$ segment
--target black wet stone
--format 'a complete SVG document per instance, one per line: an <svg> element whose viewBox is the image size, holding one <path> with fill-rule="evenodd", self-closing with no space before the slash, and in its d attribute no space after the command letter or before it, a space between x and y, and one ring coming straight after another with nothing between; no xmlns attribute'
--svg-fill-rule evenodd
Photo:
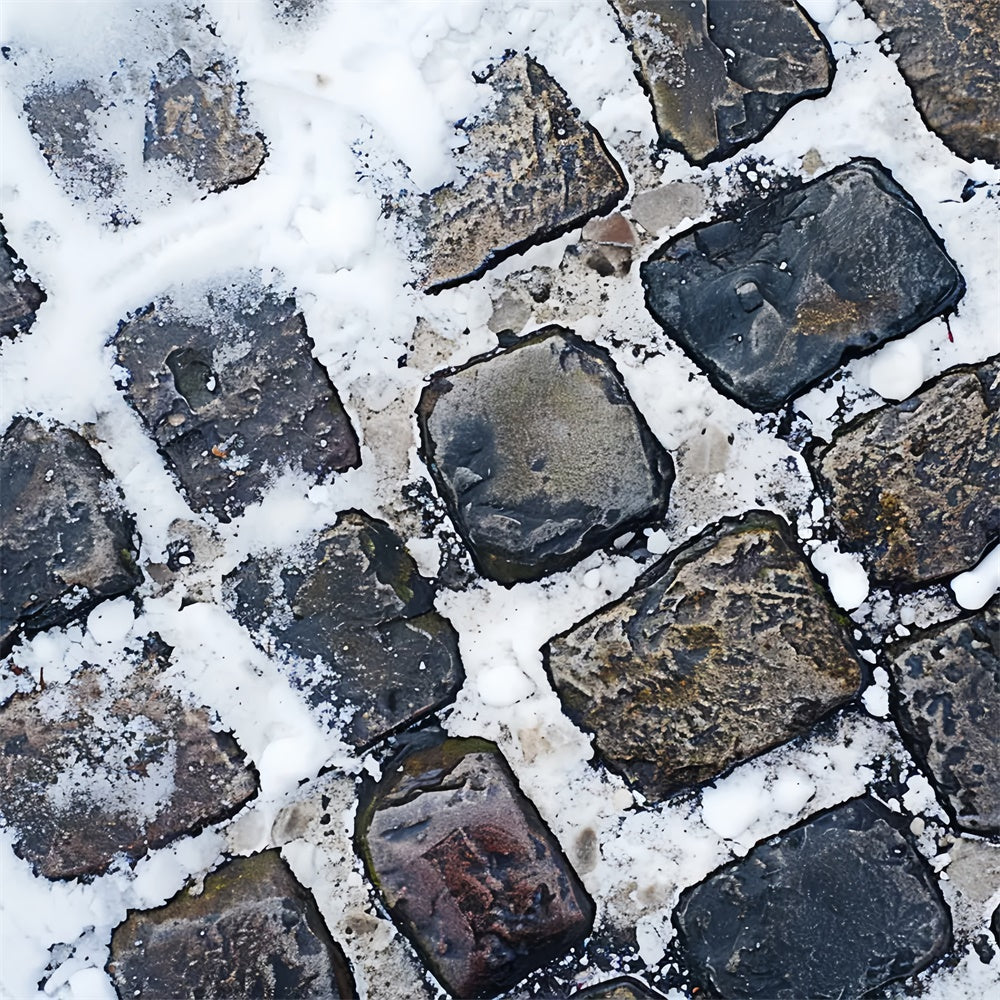
<svg viewBox="0 0 1000 1000"><path fill-rule="evenodd" d="M31 279L24 265L7 241L5 228L0 223L0 337L12 337L28 331L34 322L37 310L47 297L41 287Z"/></svg>
<svg viewBox="0 0 1000 1000"><path fill-rule="evenodd" d="M297 556L271 553L246 560L224 580L227 605L268 653L274 644L296 658L291 665L294 680L315 707L328 715L330 725L344 727L344 739L363 748L451 701L464 679L456 634L449 622L434 610L432 584L421 576L399 537L384 523L357 511L342 513L336 525L320 534L313 545Z"/></svg>
<svg viewBox="0 0 1000 1000"><path fill-rule="evenodd" d="M153 635L141 647L123 649L114 674L82 664L69 681L15 696L0 711L0 816L13 833L15 851L48 879L64 879L103 872L118 854L133 862L153 848L233 814L256 793L256 779L230 735L214 731L208 711L187 705L162 682L161 674L169 665L169 649Z"/></svg>
<svg viewBox="0 0 1000 1000"><path fill-rule="evenodd" d="M670 241L640 267L649 309L667 333L702 367L718 390L756 411L775 410L829 374L847 358L866 353L955 306L966 288L962 277L913 201L878 163L858 159L796 189L779 194L735 218L713 222Z"/></svg>
<svg viewBox="0 0 1000 1000"><path fill-rule="evenodd" d="M598 757L647 797L658 801L687 786L710 779L735 764L808 732L814 723L855 696L861 681L860 666L850 641L849 621L840 613L813 574L785 522L767 512L753 512L737 520L725 520L649 569L630 593L551 641L542 651L567 716L593 735Z"/></svg>
<svg viewBox="0 0 1000 1000"><path fill-rule="evenodd" d="M683 894L674 916L691 969L703 987L717 997L785 1000L856 999L885 984L921 970L945 952L951 941L951 918L929 866L898 830L898 823L887 809L870 799L857 799L819 815L797 828L757 845L746 857L727 866Z"/></svg>
<svg viewBox="0 0 1000 1000"><path fill-rule="evenodd" d="M510 769L494 744L478 739L446 739L427 733L415 736L404 752L383 766L383 779L362 789L357 822L357 843L367 870L398 927L408 937L432 973L454 997L468 999L498 996L536 969L561 956L590 932L595 907L533 805L523 796Z"/></svg>
<svg viewBox="0 0 1000 1000"><path fill-rule="evenodd" d="M243 85L234 81L232 69L221 59L205 67L204 72L195 73L189 53L181 49L157 69L147 110L144 156L145 161L166 160L177 163L189 178L206 190L217 192L255 177L266 155L264 136L250 127L248 110L243 99Z"/></svg>
<svg viewBox="0 0 1000 1000"><path fill-rule="evenodd" d="M891 671L896 695L893 713L909 747L928 774L958 827L981 835L1000 834L1000 624L997 617L1000 604L995 598L982 612L971 618L942 626L906 642L902 650L894 654Z"/></svg>
<svg viewBox="0 0 1000 1000"><path fill-rule="evenodd" d="M979 561L988 544L1000 534L1000 509L996 503L1000 485L1000 356L978 365L949 370L906 401L865 414L835 434L832 443L817 449L808 457L819 487L827 498L842 550L860 553L872 580L910 586L961 573Z"/></svg>
<svg viewBox="0 0 1000 1000"><path fill-rule="evenodd" d="M620 977L609 981L593 985L573 995L574 1000L656 1000L663 995L651 991L643 983L629 977Z"/></svg>
<svg viewBox="0 0 1000 1000"><path fill-rule="evenodd" d="M269 292L255 288L211 294L208 298L208 317L192 318L166 298L124 322L112 340L119 364L125 369L124 391L180 481L194 510L213 512L224 523L240 515L248 505L260 500L277 475L289 470L323 481L360 463L357 437L326 371L313 356L305 321L292 298L283 299Z"/></svg>
<svg viewBox="0 0 1000 1000"><path fill-rule="evenodd" d="M134 911L113 931L108 968L120 997L153 1000L182 997L277 1000L326 1000L331 997L349 1000L357 995L351 972L342 951L330 935L311 893L298 883L276 849L248 857L232 859L205 878L203 887L197 893L184 889L163 906L149 911Z"/></svg>
<svg viewBox="0 0 1000 1000"><path fill-rule="evenodd" d="M783 0L611 0L638 67L636 75L649 96L660 141L699 165L725 158L764 135L792 105L805 98L815 98L828 93L834 73L834 61L824 38L797 4Z"/></svg>
<svg viewBox="0 0 1000 1000"><path fill-rule="evenodd" d="M52 171L77 198L97 197L106 198L113 194L120 179L120 168L101 152L96 130L108 108L89 83L80 81L64 87L45 85L32 90L26 97L23 105L29 127Z"/></svg>
<svg viewBox="0 0 1000 1000"><path fill-rule="evenodd" d="M916 105L928 127L935 131L950 149L966 160L983 159L1000 166L1000 76L996 73L1000 58L997 26L1000 10L995 1L939 0L859 0L862 8L888 37L900 72L914 94Z"/></svg>
<svg viewBox="0 0 1000 1000"><path fill-rule="evenodd" d="M559 327L548 327L505 350L473 361L461 369L436 374L422 395L418 410L424 457L452 518L482 574L506 584L533 579L564 568L640 524L663 516L674 474L672 461L638 413L608 352Z"/></svg>
<svg viewBox="0 0 1000 1000"><path fill-rule="evenodd" d="M125 511L113 479L97 452L79 435L63 426L48 430L34 420L16 418L0 441L0 495L4 499L0 536L0 655L6 654L19 632L30 633L75 620L105 599L129 593L142 581L134 560L138 545L132 519Z"/></svg>
<svg viewBox="0 0 1000 1000"><path fill-rule="evenodd" d="M424 290L434 291L473 277L533 243L551 239L595 216L608 213L628 192L625 177L594 128L582 121L563 90L538 62L526 55L510 55L492 69L487 81L494 94L485 110L460 125L468 141L457 158L462 181L437 188L424 198L420 210L425 246L426 270L423 280Z"/></svg>

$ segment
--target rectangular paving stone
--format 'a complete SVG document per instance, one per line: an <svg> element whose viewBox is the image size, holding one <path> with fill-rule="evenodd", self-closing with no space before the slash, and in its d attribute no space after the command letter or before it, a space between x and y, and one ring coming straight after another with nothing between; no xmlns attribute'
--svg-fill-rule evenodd
<svg viewBox="0 0 1000 1000"><path fill-rule="evenodd" d="M904 334L954 307L965 291L964 279L914 202L881 165L871 160L854 160L797 189L777 193L766 202L735 217L700 226L662 246L640 269L648 307L670 337L703 369L717 389L754 411L774 411L818 382L849 358L870 352L885 341Z"/></svg>
<svg viewBox="0 0 1000 1000"><path fill-rule="evenodd" d="M208 711L186 706L159 678L169 664L170 650L154 634L141 648L121 651L129 672L124 680L84 664L68 682L14 697L0 712L0 818L14 833L15 851L48 879L66 879L102 873L118 854L133 862L153 848L231 815L257 793L256 777L230 735L213 731Z"/></svg>
<svg viewBox="0 0 1000 1000"><path fill-rule="evenodd" d="M928 774L958 828L985 836L1000 834L1000 619L1000 601L994 599L977 615L918 634L893 653L891 671L895 694L892 712L911 751Z"/></svg>
<svg viewBox="0 0 1000 1000"><path fill-rule="evenodd" d="M20 632L28 634L80 618L102 600L130 593L143 579L135 561L139 545L132 516L125 511L120 492L98 453L77 433L59 425L49 430L36 421L20 417L13 420L0 443L0 497L3 503L3 516L0 520L0 656L7 654Z"/></svg>
<svg viewBox="0 0 1000 1000"><path fill-rule="evenodd" d="M506 584L535 579L568 566L625 532L664 514L673 477L673 463L632 402L623 381L607 351L555 325L513 343L508 350L476 359L460 369L435 374L421 396L418 411L424 458L451 517L483 575Z"/></svg>
<svg viewBox="0 0 1000 1000"><path fill-rule="evenodd" d="M198 893L183 889L163 906L149 911L133 911L113 931L108 969L121 998L155 1000L188 997L236 1000L350 1000L358 995L349 966L340 946L332 939L311 893L297 881L276 849L243 858L232 858L206 877Z"/></svg>
<svg viewBox="0 0 1000 1000"><path fill-rule="evenodd" d="M508 256L536 242L552 239L592 217L608 213L627 193L627 183L619 166L607 150L598 132L582 120L563 89L531 55L511 54L494 67L485 80L495 93L488 107L460 125L468 141L457 156L462 181L437 188L424 198L420 211L425 243L426 269L423 286L426 291L435 291L478 276Z"/></svg>
<svg viewBox="0 0 1000 1000"><path fill-rule="evenodd" d="M236 618L251 631L259 645L270 653L274 646L292 655L291 677L330 725L343 729L344 740L359 748L367 747L451 701L464 680L457 635L452 625L435 610L433 584L421 576L399 537L385 523L360 512L348 511L314 540L311 551L296 554L269 553L243 561L223 582L226 602Z"/></svg>
<svg viewBox="0 0 1000 1000"><path fill-rule="evenodd" d="M382 779L362 789L355 839L368 873L393 918L434 975L454 997L464 1000L498 996L536 969L560 957L591 931L595 907L535 808L521 793L514 777L495 744L479 739L444 739L443 734L427 731L413 735L398 755L383 766Z"/></svg>
<svg viewBox="0 0 1000 1000"><path fill-rule="evenodd" d="M1000 530L1000 355L978 365L951 369L908 399L861 416L835 434L831 443L814 449L807 457L821 491L826 495L842 549L860 554L872 580L912 587L971 569Z"/></svg>
<svg viewBox="0 0 1000 1000"><path fill-rule="evenodd" d="M674 916L689 963L703 990L735 1000L801 1000L805 998L858 999L891 982L920 971L945 952L951 944L951 918L929 866L900 831L900 820L873 799L857 799L811 818L805 824L756 846L746 857L728 865L683 894Z"/></svg>
<svg viewBox="0 0 1000 1000"><path fill-rule="evenodd" d="M714 778L733 765L808 732L813 723L855 697L861 680L860 666L850 640L850 625L814 576L785 522L771 513L752 512L737 520L724 520L648 570L630 593L547 643L542 652L567 716L593 736L598 757L648 798L660 801L682 788Z"/></svg>
<svg viewBox="0 0 1000 1000"><path fill-rule="evenodd" d="M636 75L649 96L660 141L667 147L680 150L692 162L699 165L727 157L764 135L790 106L805 98L827 94L834 74L834 62L828 44L797 3L779 0L611 0L623 31L628 39L638 68Z"/></svg>
<svg viewBox="0 0 1000 1000"><path fill-rule="evenodd" d="M27 333L34 322L38 308L47 298L46 293L29 275L23 263L7 241L5 228L0 222L0 337L13 337L20 333Z"/></svg>
<svg viewBox="0 0 1000 1000"><path fill-rule="evenodd" d="M276 477L287 470L302 471L320 482L361 463L356 433L324 368L313 356L305 321L292 298L283 299L267 289L253 289L234 294L227 289L208 296L209 319L188 317L167 297L126 319L112 340L119 363L128 373L121 387L180 481L193 509L212 512L222 522L230 521L259 499Z"/></svg>

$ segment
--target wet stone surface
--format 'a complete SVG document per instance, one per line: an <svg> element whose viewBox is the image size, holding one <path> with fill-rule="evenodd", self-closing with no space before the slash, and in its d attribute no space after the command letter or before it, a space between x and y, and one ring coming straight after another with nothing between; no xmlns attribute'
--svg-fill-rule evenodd
<svg viewBox="0 0 1000 1000"><path fill-rule="evenodd" d="M936 132L948 147L966 160L981 158L1000 166L1000 78L997 74L1000 55L997 27L1000 9L995 0L970 3L963 0L924 0L920 4L907 0L859 0L864 11L888 36L894 53L898 55L897 66L915 96L916 105L929 128Z"/></svg>
<svg viewBox="0 0 1000 1000"><path fill-rule="evenodd" d="M450 623L434 610L432 584L419 574L401 539L384 523L358 512L347 512L318 538L313 549L298 558L272 554L245 561L225 581L226 600L237 618L269 653L273 642L302 661L292 673L314 707L328 713L330 725L345 726L345 740L358 747L366 747L452 700L464 678L456 634Z"/></svg>
<svg viewBox="0 0 1000 1000"><path fill-rule="evenodd" d="M96 451L79 435L63 426L48 430L35 421L17 417L0 441L0 492L4 507L0 531L0 653L5 656L19 632L31 633L78 618L102 600L131 592L143 578L134 561L138 545L131 517L124 510L112 477Z"/></svg>
<svg viewBox="0 0 1000 1000"><path fill-rule="evenodd" d="M333 941L311 894L298 883L276 849L228 861L205 879L203 889L196 894L183 890L163 906L151 911L134 911L113 932L108 969L121 997L159 1000L169 997L189 997L276 1000L280 998L353 998L356 994L352 976L341 948Z"/></svg>
<svg viewBox="0 0 1000 1000"><path fill-rule="evenodd" d="M697 0L612 0L638 66L637 77L650 98L660 142L681 152L692 162L699 165L727 157L767 133L790 106L805 98L818 97L828 92L834 73L834 62L826 42L798 5L780 0Z"/></svg>
<svg viewBox="0 0 1000 1000"><path fill-rule="evenodd" d="M793 191L784 192L738 217L707 224L669 242L640 267L649 309L667 333L701 366L718 389L754 411L774 411L830 373L846 359L867 352L954 307L966 288L960 273L910 197L873 161L857 160Z"/></svg>
<svg viewBox="0 0 1000 1000"><path fill-rule="evenodd" d="M241 751L229 734L213 732L207 711L186 706L161 680L171 651L154 635L139 646L124 650L113 673L83 665L67 683L46 685L41 691L17 695L0 710L0 810L4 824L15 831L15 850L50 880L103 872L119 853L132 862L154 847L231 815L257 792L255 774L244 765Z"/></svg>
<svg viewBox="0 0 1000 1000"><path fill-rule="evenodd" d="M621 977L610 981L592 986L573 995L576 1000L655 1000L662 994L654 993L637 980L626 977Z"/></svg>
<svg viewBox="0 0 1000 1000"><path fill-rule="evenodd" d="M855 998L924 967L947 950L951 936L950 916L928 865L899 831L891 813L873 799L860 799L839 806L755 847L745 858L731 864L683 894L674 917L693 972L704 988L726 998Z"/></svg>
<svg viewBox="0 0 1000 1000"><path fill-rule="evenodd" d="M842 548L860 554L872 579L911 586L959 573L977 563L987 546L1000 532L1000 511L996 504L1000 480L1000 357L977 366L952 369L910 398L862 416L835 435L831 445L817 449L809 460L820 488L828 497Z"/></svg>
<svg viewBox="0 0 1000 1000"><path fill-rule="evenodd" d="M224 523L240 515L249 504L259 501L275 477L287 470L300 471L320 481L360 464L357 437L323 366L311 355L313 345L295 301L255 289L234 297L221 294L209 297L211 321L189 319L168 298L141 311L123 323L113 340L118 362L127 372L122 387L182 484L193 509L212 512Z"/></svg>
<svg viewBox="0 0 1000 1000"><path fill-rule="evenodd" d="M646 572L632 592L551 641L542 652L568 717L592 734L600 759L654 801L692 784L708 780L733 765L807 732L817 720L855 697L862 675L849 638L849 624L814 577L783 520L764 512L754 512L741 519L723 521Z"/></svg>
<svg viewBox="0 0 1000 1000"><path fill-rule="evenodd" d="M220 60L206 67L203 73L195 73L190 56L182 48L157 69L147 110L144 156L145 161L165 159L177 163L185 173L201 187L214 193L255 178L266 155L264 136L250 127L248 110L243 100L242 85L234 81L232 69Z"/></svg>
<svg viewBox="0 0 1000 1000"><path fill-rule="evenodd" d="M894 656L892 674L897 694L894 714L906 741L929 775L959 827L980 834L1000 834L1000 624L998 618L1000 603L995 599L981 613L969 619L942 626L909 642Z"/></svg>
<svg viewBox="0 0 1000 1000"><path fill-rule="evenodd" d="M420 212L425 233L427 270L423 286L429 292L475 276L533 242L550 239L596 215L606 214L628 193L625 178L594 128L582 121L563 90L531 56L510 55L494 68L487 81L496 94L485 110L461 126L468 141L458 158L462 181L435 189L424 200Z"/></svg>
<svg viewBox="0 0 1000 1000"><path fill-rule="evenodd" d="M539 577L566 567L640 523L663 516L673 478L673 463L632 403L623 382L607 352L559 327L549 327L514 344L511 348L452 372L435 374L421 398L418 413L425 459L451 516L470 549L480 573L506 584Z"/></svg>
<svg viewBox="0 0 1000 1000"><path fill-rule="evenodd" d="M530 802L521 793L510 770L494 744L478 739L445 739L427 732L413 736L406 751L383 768L384 779L362 790L356 839L368 872L398 926L406 934L436 978L457 998L494 997L510 988L530 972L559 957L590 932L595 908L553 837Z"/></svg>
<svg viewBox="0 0 1000 1000"><path fill-rule="evenodd" d="M11 337L27 332L35 321L37 309L47 298L46 293L29 275L24 265L7 241L5 228L0 223L0 337Z"/></svg>

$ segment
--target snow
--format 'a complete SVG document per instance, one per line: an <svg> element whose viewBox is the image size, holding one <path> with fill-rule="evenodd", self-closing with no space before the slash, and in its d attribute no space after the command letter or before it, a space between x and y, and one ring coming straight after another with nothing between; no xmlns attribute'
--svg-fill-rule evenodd
<svg viewBox="0 0 1000 1000"><path fill-rule="evenodd" d="M670 152L649 163L654 127L627 48L607 3L528 0L316 3L303 22L277 19L269 2L207 0L201 20L185 21L171 3L6 0L0 7L0 42L13 48L2 69L0 191L8 239L49 295L30 334L4 345L0 427L22 412L92 430L98 450L121 486L142 538L141 562L162 561L176 519L200 524L220 555L204 573L208 594L219 600L221 577L250 553L289 549L351 507L390 518L403 483L425 479L412 415L425 377L496 346L487 324L500 281L530 266L558 267L574 233L511 258L480 281L426 297L414 289L405 233L382 215L382 197L456 181L457 122L480 111L489 94L471 76L509 49L528 50L544 64L622 162L634 191L677 180L703 189L709 218L737 186L731 161L698 171ZM230 853L280 845L350 957L370 1000L390 1000L417 971L396 930L371 905L350 841L356 774L379 769L374 756L359 759L311 713L282 671L215 602L187 605L178 588L102 604L80 625L38 636L17 650L22 676L0 680L0 697L65 679L84 662L105 662L121 644L156 630L175 650L168 683L214 711L261 775L261 794L232 821L184 838L89 882L52 883L33 877L0 829L0 996L70 999L114 996L103 967L112 928L134 907L157 906ZM878 667L862 701L870 715L845 713L824 729L743 765L698 793L656 806L590 763L593 746L561 712L538 651L547 640L628 591L644 566L623 551L596 554L547 580L506 589L483 580L463 591L442 590L436 603L458 631L468 680L440 720L449 733L496 739L526 792L572 857L582 830L592 829L601 848L583 879L610 925L636 929L638 956L655 966L671 933L669 914L680 891L760 841L866 789L880 755L908 760L887 721L887 675ZM205 286L258 278L296 296L317 350L362 438L363 465L325 485L285 473L265 498L230 525L191 512L148 436L118 391L107 341L127 313L172 289L186 307L196 308ZM755 147L738 183L769 187L779 172L801 173L810 150L826 169L861 155L879 158L913 196L963 272L970 287L948 329L938 319L860 360L792 405L797 419L824 441L850 417L906 395L944 369L996 352L996 201L960 199L967 180L997 185L997 169L956 159L924 126L876 28L852 0L808 0L803 4L830 39L839 67L829 96L795 106ZM954 598L891 600L870 588L863 564L829 539L829 522L800 454L777 435L777 423L722 398L679 350L643 358L664 336L645 310L637 267L600 290L557 282L526 328L559 320L608 347L640 411L676 461L677 475L668 518L640 537L656 559L718 519L761 507L781 512L808 543L812 563L866 636L981 608L998 587L1000 548L951 582ZM207 197L167 165L143 166L141 148L148 74L183 44L193 51L220 51L235 65L254 123L268 138L268 156L253 183ZM138 222L112 229L105 203L89 208L50 173L21 116L21 101L32 83L92 80L117 100L100 120L110 154L127 170L119 200ZM924 980L929 996L985 995L997 974L972 955ZM936 854L941 813L926 778L913 774L900 806L920 825L924 853ZM440 567L447 538L412 531L407 545L425 574ZM308 813L321 787L332 797L335 821L309 841ZM642 246L644 255L692 222L681 218ZM580 984L602 977L591 965Z"/></svg>

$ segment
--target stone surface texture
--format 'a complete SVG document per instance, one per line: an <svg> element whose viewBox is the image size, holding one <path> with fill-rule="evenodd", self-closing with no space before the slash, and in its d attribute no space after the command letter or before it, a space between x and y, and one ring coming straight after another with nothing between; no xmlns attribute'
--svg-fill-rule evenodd
<svg viewBox="0 0 1000 1000"><path fill-rule="evenodd" d="M959 271L913 201L878 163L857 159L798 189L782 192L739 216L710 223L668 242L640 268L649 309L666 331L706 372L717 389L755 411L775 410L823 378L848 358L867 352L954 307L966 288Z"/></svg>
<svg viewBox="0 0 1000 1000"><path fill-rule="evenodd" d="M245 561L226 580L227 599L235 615L270 653L272 642L302 660L296 678L315 707L332 709L331 724L346 724L345 740L358 747L366 747L452 700L464 678L456 634L450 623L434 610L432 584L419 574L401 539L384 523L357 511L342 513L336 526L321 533L312 548L299 559L273 554Z"/></svg>
<svg viewBox="0 0 1000 1000"><path fill-rule="evenodd" d="M457 998L493 997L508 990L531 971L560 956L589 933L594 918L594 905L532 804L520 793L513 775L494 744L478 739L441 739L424 733L384 769L382 780L363 791L358 816L358 845L369 873L397 925L407 935L437 979Z"/></svg>
<svg viewBox="0 0 1000 1000"><path fill-rule="evenodd" d="M921 0L860 0L863 9L889 37L899 70L914 94L916 105L929 128L936 132L950 149L966 160L980 158L1000 166L1000 76L996 73L1000 60L1000 37L996 31L1000 18L999 0Z"/></svg>
<svg viewBox="0 0 1000 1000"><path fill-rule="evenodd" d="M74 620L102 600L131 592L143 578L134 561L138 546L131 517L124 510L110 473L95 450L79 435L65 427L46 428L31 419L16 418L0 441L0 492L4 507L0 536L0 655L5 655L20 630L29 633Z"/></svg>
<svg viewBox="0 0 1000 1000"><path fill-rule="evenodd" d="M351 973L340 947L333 941L311 894L298 883L276 849L228 861L205 879L203 888L196 894L184 889L162 907L148 911L134 911L113 931L109 969L120 997L153 1000L184 997L275 1000L324 1000L357 996Z"/></svg>
<svg viewBox="0 0 1000 1000"><path fill-rule="evenodd" d="M737 763L805 733L818 719L855 697L862 677L847 625L815 578L785 523L774 515L756 511L739 520L725 520L646 571L632 592L551 641L542 651L567 715L591 734L601 759L649 798L659 800L691 784L708 780Z"/></svg>
<svg viewBox="0 0 1000 1000"><path fill-rule="evenodd" d="M673 478L673 463L637 411L618 372L606 351L559 327L549 327L513 344L508 350L474 361L460 369L435 375L421 397L418 412L424 455L436 484L481 573L503 583L537 578L569 565L638 524L663 516Z"/></svg>
<svg viewBox="0 0 1000 1000"><path fill-rule="evenodd" d="M858 799L816 816L801 826L755 847L746 857L727 866L683 894L674 917L691 965L703 987L726 998L768 998L772 1000L801 1000L805 998L856 998L925 967L947 949L951 935L951 919L929 866L897 828L888 810L871 799Z"/></svg>
<svg viewBox="0 0 1000 1000"><path fill-rule="evenodd" d="M122 651L120 670L114 675L83 665L67 683L45 685L41 690L15 696L0 712L0 817L15 833L15 850L49 880L101 873L120 854L132 863L152 848L231 815L256 794L256 779L231 736L214 731L207 711L186 706L160 679L169 662L169 649L153 635L141 647Z"/></svg>
<svg viewBox="0 0 1000 1000"><path fill-rule="evenodd" d="M979 560L988 544L1000 534L1000 379L1000 355L977 366L952 369L908 399L861 416L834 435L831 445L818 448L809 459L820 488L829 499L834 523L843 549L861 554L871 579L905 585L923 583L967 570Z"/></svg>
<svg viewBox="0 0 1000 1000"><path fill-rule="evenodd" d="M250 127L248 110L243 100L242 85L234 81L232 68L219 59L196 75L189 54L181 48L159 68L153 81L147 113L144 159L148 161L164 159L176 162L186 174L202 188L215 192L254 179L266 155L264 136Z"/></svg>
<svg viewBox="0 0 1000 1000"><path fill-rule="evenodd" d="M583 121L560 86L533 57L518 54L509 56L494 67L487 80L495 95L484 110L460 126L468 141L458 158L462 181L437 188L424 198L420 212L426 237L427 270L422 286L430 292L473 277L535 241L550 239L592 217L609 212L627 193L626 179L595 129Z"/></svg>
<svg viewBox="0 0 1000 1000"><path fill-rule="evenodd" d="M239 516L249 504L259 501L275 477L289 469L322 480L360 464L357 436L324 367L313 356L305 321L292 298L282 299L270 292L252 288L236 299L224 294L208 296L209 318L190 319L167 299L140 311L121 325L113 340L119 364L127 371L122 387L186 491L188 501L195 510L210 511L223 523Z"/></svg>
<svg viewBox="0 0 1000 1000"><path fill-rule="evenodd" d="M901 731L918 760L922 763L959 827L980 835L1000 834L1000 622L998 616L1000 605L995 598L982 612L971 618L941 626L908 642L894 657L892 674L897 695L894 713Z"/></svg>
<svg viewBox="0 0 1000 1000"><path fill-rule="evenodd" d="M729 156L767 133L790 106L805 98L822 96L829 90L834 72L833 58L824 39L797 4L786 0L696 0L612 0L623 31L628 39L638 68L637 77L649 96L660 141L668 147L681 151L691 162L700 165Z"/></svg>
<svg viewBox="0 0 1000 1000"><path fill-rule="evenodd" d="M47 297L45 292L29 275L24 265L7 241L5 228L0 222L0 337L12 337L28 331L34 322L37 310Z"/></svg>
<svg viewBox="0 0 1000 1000"><path fill-rule="evenodd" d="M627 977L621 977L594 985L572 995L575 1000L657 1000L661 995L650 990L637 980Z"/></svg>

